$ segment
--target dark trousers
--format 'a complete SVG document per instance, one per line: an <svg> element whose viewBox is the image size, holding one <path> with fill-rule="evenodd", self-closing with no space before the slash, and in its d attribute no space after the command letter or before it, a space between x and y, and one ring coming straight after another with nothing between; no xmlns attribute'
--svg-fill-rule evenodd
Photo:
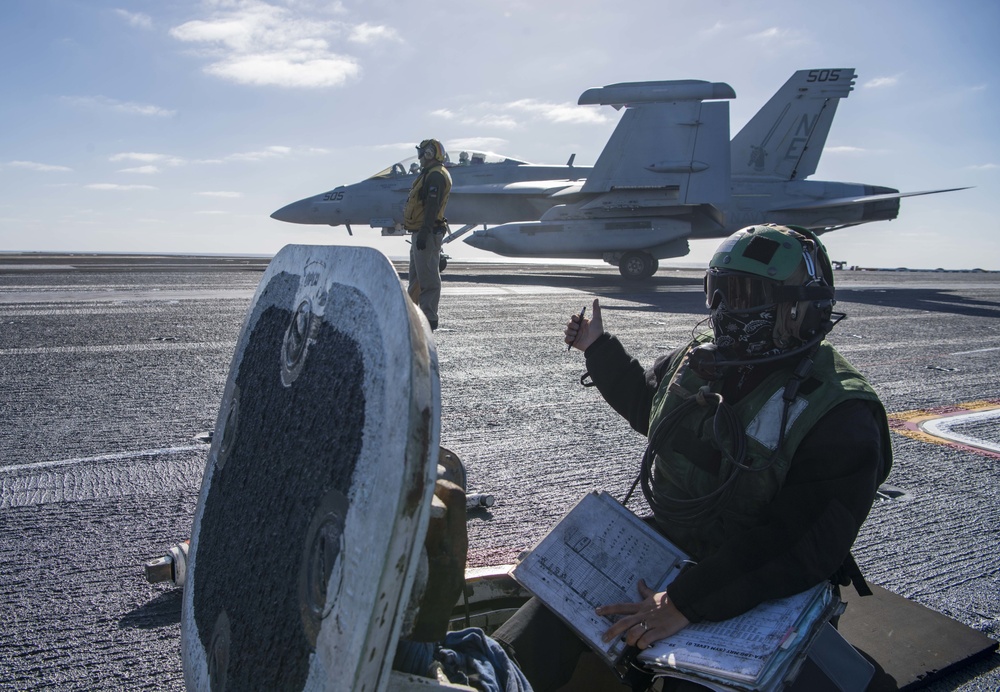
<svg viewBox="0 0 1000 692"><path fill-rule="evenodd" d="M492 635L515 661L536 692L554 692L565 686L572 678L581 654L590 650L578 636L536 598L532 598L523 606ZM663 692L705 692L706 688L690 681L675 679L662 681ZM630 685L623 682L621 689L645 689L652 681L652 677L635 671L630 676Z"/></svg>
<svg viewBox="0 0 1000 692"><path fill-rule="evenodd" d="M581 654L589 649L581 639L534 596L497 630L492 635L511 654L530 683L535 692L553 692L567 683L572 676Z"/></svg>

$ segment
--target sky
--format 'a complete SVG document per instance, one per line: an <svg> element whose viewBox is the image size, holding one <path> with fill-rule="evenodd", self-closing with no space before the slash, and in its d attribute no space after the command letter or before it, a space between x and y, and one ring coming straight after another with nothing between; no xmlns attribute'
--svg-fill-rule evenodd
<svg viewBox="0 0 1000 692"><path fill-rule="evenodd" d="M825 3L796 0L424 0L171 0L0 0L0 251L272 254L288 243L372 245L397 258L409 251L403 238L381 239L378 229L291 225L273 220L269 213L293 201L362 179L413 153L415 143L433 136L450 148L484 149L534 163L564 164L572 153L578 165L593 165L621 116L609 107L575 105L586 88L626 81L694 79L729 83L738 97L729 104L733 135L798 68L856 68L855 91L841 103L814 179L866 183L910 191L971 186L970 190L903 199L899 218L829 233L823 237L833 259L860 266L1000 270L1000 146L997 135L1000 5L994 0L841 0ZM677 265L704 264L719 241L697 241ZM445 249L456 260L495 257L456 241Z"/></svg>

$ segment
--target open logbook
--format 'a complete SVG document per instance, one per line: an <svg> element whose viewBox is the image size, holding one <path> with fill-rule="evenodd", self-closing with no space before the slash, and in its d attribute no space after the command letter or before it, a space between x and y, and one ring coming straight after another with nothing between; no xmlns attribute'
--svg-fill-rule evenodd
<svg viewBox="0 0 1000 692"><path fill-rule="evenodd" d="M618 667L629 653L624 641L602 642L602 635L614 622L595 613L596 606L640 600L636 584L641 579L660 592L691 562L689 556L605 492L587 494L512 571L512 576L547 605L610 665ZM720 689L756 690L778 688L797 672L809 646L832 615L842 606L829 584L823 583L792 597L766 602L746 613L726 621L697 623L635 655L635 662L655 674L689 678Z"/></svg>

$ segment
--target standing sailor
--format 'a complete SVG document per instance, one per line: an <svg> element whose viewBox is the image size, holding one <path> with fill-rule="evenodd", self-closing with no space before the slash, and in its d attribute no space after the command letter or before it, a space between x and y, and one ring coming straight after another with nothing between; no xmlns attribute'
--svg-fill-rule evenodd
<svg viewBox="0 0 1000 692"><path fill-rule="evenodd" d="M426 139L417 146L418 156L421 166L421 172L414 181L404 209L404 225L407 232L415 235L411 244L409 267L409 293L427 317L432 330L438 327L438 308L441 291L439 263L443 237L448 228L445 212L452 183L451 177L444 165L446 154L440 142L433 139Z"/></svg>

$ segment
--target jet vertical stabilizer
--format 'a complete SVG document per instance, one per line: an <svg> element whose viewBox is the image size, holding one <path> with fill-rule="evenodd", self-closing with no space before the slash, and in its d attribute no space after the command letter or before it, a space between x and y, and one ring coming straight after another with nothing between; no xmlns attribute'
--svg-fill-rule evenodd
<svg viewBox="0 0 1000 692"><path fill-rule="evenodd" d="M803 180L815 172L840 99L848 96L853 89L855 74L854 69L818 69L797 71L741 130L731 142L733 177L755 176L784 180Z"/></svg>
<svg viewBox="0 0 1000 692"><path fill-rule="evenodd" d="M729 85L696 80L621 83L587 90L579 99L579 105L611 105L617 108L625 107L626 111L582 188L582 192L591 194L623 189L672 189L677 191L675 199L682 205L716 202L728 196L730 177L729 151L726 142L729 131L728 102L703 103L703 99L735 99L735 93Z"/></svg>

